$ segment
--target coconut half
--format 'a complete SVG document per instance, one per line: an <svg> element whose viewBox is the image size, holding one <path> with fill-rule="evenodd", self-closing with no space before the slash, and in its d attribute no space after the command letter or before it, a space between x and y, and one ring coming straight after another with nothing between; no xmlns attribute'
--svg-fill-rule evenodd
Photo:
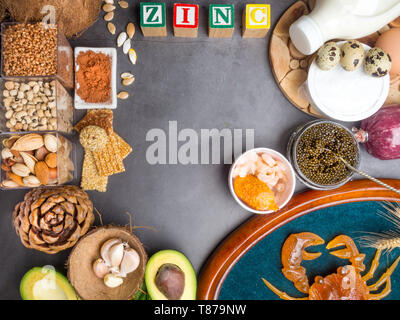
<svg viewBox="0 0 400 320"><path fill-rule="evenodd" d="M68 261L68 277L77 294L84 300L128 300L132 298L143 282L147 260L147 255L140 240L130 232L128 228L113 226L99 227L88 233L80 239L71 252ZM103 244L108 240L113 238L118 238L125 242L139 254L140 260L138 268L134 271L126 275L121 286L114 288L108 288L104 283L103 279L98 278L93 271L93 264L100 256L100 250Z"/></svg>

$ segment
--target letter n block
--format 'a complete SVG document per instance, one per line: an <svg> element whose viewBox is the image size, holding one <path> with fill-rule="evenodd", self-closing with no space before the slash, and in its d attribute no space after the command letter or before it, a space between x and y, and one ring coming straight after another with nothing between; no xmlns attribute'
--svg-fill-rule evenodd
<svg viewBox="0 0 400 320"><path fill-rule="evenodd" d="M142 32L145 37L164 37L167 35L166 24L166 14L165 3L141 2L140 5L140 24Z"/></svg>
<svg viewBox="0 0 400 320"><path fill-rule="evenodd" d="M183 37L194 38L198 36L198 27L199 9L198 5L189 4L185 4L175 3L174 6L173 22L174 32L175 37Z"/></svg>
<svg viewBox="0 0 400 320"><path fill-rule="evenodd" d="M264 38L267 34L269 30L270 26L270 4L247 4L243 13L243 31L242 36L245 38Z"/></svg>
<svg viewBox="0 0 400 320"><path fill-rule="evenodd" d="M214 38L231 38L233 34L234 28L234 7L232 4L222 5L214 4L209 5L209 37Z"/></svg>

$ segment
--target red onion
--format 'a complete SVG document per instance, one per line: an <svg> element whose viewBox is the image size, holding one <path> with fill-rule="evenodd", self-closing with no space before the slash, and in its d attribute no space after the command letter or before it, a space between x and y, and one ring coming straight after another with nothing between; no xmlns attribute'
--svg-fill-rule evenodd
<svg viewBox="0 0 400 320"><path fill-rule="evenodd" d="M356 133L355 135L357 140L361 143L365 143L366 150L373 156L383 160L398 159L400 158L400 105L397 105L380 109L376 114L367 119L362 121L361 129L353 129Z"/></svg>

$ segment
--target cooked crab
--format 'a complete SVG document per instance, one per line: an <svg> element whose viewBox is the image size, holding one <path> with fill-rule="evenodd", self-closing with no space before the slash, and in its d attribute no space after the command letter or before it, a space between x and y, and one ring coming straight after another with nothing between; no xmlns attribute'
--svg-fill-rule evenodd
<svg viewBox="0 0 400 320"><path fill-rule="evenodd" d="M333 255L342 259L348 259L350 264L338 268L336 273L331 274L325 277L319 276L315 277L315 281L310 288L305 268L300 265L303 260L313 260L319 257L322 253L311 253L306 251L306 247L324 244L324 240L317 235L309 232L302 232L304 233L291 234L286 240L282 248L281 258L283 266L282 272L287 279L291 281L298 290L303 293L308 294L308 296L303 298L295 298L280 290L263 278L264 283L276 294L282 299L289 300L379 300L389 295L391 291L391 284L390 277L393 272L399 263L400 256L395 261L378 280L376 283L369 285L366 282L373 278L374 274L377 269L382 252L378 249L372 262L370 269L365 275L361 276L361 272L365 271L365 267L364 262L365 254L359 253L357 247L352 239L345 235L340 235L336 237L327 244L327 250L344 246L345 248L330 252ZM380 293L371 293L376 291L385 283L385 286Z"/></svg>

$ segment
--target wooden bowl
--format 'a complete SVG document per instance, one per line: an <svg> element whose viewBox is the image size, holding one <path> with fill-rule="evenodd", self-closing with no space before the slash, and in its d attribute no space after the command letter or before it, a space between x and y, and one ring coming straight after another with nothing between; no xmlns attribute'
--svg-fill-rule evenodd
<svg viewBox="0 0 400 320"><path fill-rule="evenodd" d="M147 255L140 240L127 228L115 226L106 226L96 228L80 239L76 246L73 249L68 260L68 277L77 294L84 300L128 300L132 298L143 282L147 260ZM137 269L126 276L122 285L116 288L110 288L105 285L102 279L98 278L93 271L93 262L100 257L100 250L103 243L112 238L118 238L129 244L129 246L137 251L140 257L140 263Z"/></svg>

